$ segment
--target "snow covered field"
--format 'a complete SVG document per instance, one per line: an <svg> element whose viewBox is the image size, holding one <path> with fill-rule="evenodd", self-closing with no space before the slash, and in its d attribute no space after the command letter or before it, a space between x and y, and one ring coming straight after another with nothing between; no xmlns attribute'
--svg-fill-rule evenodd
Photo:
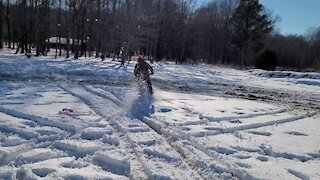
<svg viewBox="0 0 320 180"><path fill-rule="evenodd" d="M299 74L292 71L290 75L283 75L279 72L266 72L258 70L241 71L229 68L204 65L176 65L169 63L157 63L153 64L156 73L152 78L155 88L155 96L139 95L132 73L135 61L124 67L119 67L119 62L101 61L97 59L77 60L55 59L51 57L27 58L2 50L0 59L0 179L153 179L320 179L320 73ZM66 113L65 109L74 110Z"/></svg>

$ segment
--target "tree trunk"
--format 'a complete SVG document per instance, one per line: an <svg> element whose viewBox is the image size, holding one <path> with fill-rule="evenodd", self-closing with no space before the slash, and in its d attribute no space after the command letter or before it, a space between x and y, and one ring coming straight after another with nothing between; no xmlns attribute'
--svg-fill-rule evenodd
<svg viewBox="0 0 320 180"><path fill-rule="evenodd" d="M99 0L97 1L98 5L97 10L97 14L95 22L96 22L96 26L95 26L97 30L96 31L97 35L96 33L97 44L96 53L95 57L98 58L101 51L101 27L102 29L101 24L101 18L100 20L101 16L101 0Z"/></svg>
<svg viewBox="0 0 320 180"><path fill-rule="evenodd" d="M31 13L27 13L31 15L30 16L28 20L28 27L29 25L28 34L28 38L30 39L26 40L29 42L28 46L27 53L31 53L33 42L34 44L34 39L35 39L33 30L34 26L34 2L35 1L31 0L29 2L29 8L28 8L30 12Z"/></svg>
<svg viewBox="0 0 320 180"><path fill-rule="evenodd" d="M75 45L76 41L75 43L76 34L75 36L76 20L76 9L75 0L70 0L70 3L72 3L72 51L74 54L74 58L76 59L79 57L76 57L76 43Z"/></svg>
<svg viewBox="0 0 320 180"><path fill-rule="evenodd" d="M50 4L49 0L46 0L46 10L47 8L46 14L47 12L46 17L48 19L44 20L46 21L45 31L44 29L45 33L45 37L44 39L45 39L50 36L49 32L50 22ZM49 42L47 43L46 44L46 50L47 48L46 52L49 52L50 50Z"/></svg>
<svg viewBox="0 0 320 180"><path fill-rule="evenodd" d="M27 7L26 8L27 3L26 0L22 0L21 4L20 5L20 18L22 19L20 19L22 23L21 22L20 35L20 41L19 45L21 48L21 52L19 53L24 54L27 49L27 23L26 25L27 18L26 13L27 15L27 9L26 11Z"/></svg>
<svg viewBox="0 0 320 180"><path fill-rule="evenodd" d="M0 0L0 49L4 48L3 47L2 36L2 23L3 17L2 19L3 15L3 4L2 0Z"/></svg>
<svg viewBox="0 0 320 180"><path fill-rule="evenodd" d="M68 7L67 3L68 1L66 0L65 3L65 26L66 30L65 28L66 32L66 58L69 58L70 57L69 53L70 49L70 30L69 25L68 10L67 12ZM69 2L69 16L71 15L72 11L71 0Z"/></svg>
<svg viewBox="0 0 320 180"><path fill-rule="evenodd" d="M62 53L61 50L62 52L61 47L61 24L62 26L61 21L61 0L59 0L59 4L58 19L58 30L59 44L59 57L60 57Z"/></svg>
<svg viewBox="0 0 320 180"><path fill-rule="evenodd" d="M11 48L11 29L10 14L10 0L7 0L6 18L7 26L8 42L8 48Z"/></svg>

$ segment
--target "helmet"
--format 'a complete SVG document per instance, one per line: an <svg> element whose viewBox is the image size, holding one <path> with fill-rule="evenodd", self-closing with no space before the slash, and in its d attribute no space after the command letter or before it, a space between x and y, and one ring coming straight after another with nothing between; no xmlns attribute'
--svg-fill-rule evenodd
<svg viewBox="0 0 320 180"><path fill-rule="evenodd" d="M144 61L144 56L143 55L139 55L137 58L138 61Z"/></svg>

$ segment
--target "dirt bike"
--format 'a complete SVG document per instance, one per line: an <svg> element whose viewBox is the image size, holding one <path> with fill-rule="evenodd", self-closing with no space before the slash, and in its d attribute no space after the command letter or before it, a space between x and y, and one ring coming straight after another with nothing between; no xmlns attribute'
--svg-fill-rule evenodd
<svg viewBox="0 0 320 180"><path fill-rule="evenodd" d="M140 94L144 94L149 93L147 94L151 95L153 94L153 90L152 85L150 78L144 78L138 77L137 79L138 83L139 91Z"/></svg>

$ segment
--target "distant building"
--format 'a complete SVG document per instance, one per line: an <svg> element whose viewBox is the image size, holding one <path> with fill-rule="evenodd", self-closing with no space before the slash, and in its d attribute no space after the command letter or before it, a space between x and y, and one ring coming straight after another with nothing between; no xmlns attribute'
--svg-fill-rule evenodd
<svg viewBox="0 0 320 180"><path fill-rule="evenodd" d="M50 38L46 40L46 44L47 42L50 48L59 48L61 47L63 49L67 49L67 38L63 38L62 36L59 40L59 37L50 37ZM79 46L83 45L85 46L87 42L86 41L86 40L81 41L80 39ZM73 43L73 39L69 39L69 43L70 47L71 47ZM76 38L75 40L75 45L79 44L78 43L78 41Z"/></svg>

